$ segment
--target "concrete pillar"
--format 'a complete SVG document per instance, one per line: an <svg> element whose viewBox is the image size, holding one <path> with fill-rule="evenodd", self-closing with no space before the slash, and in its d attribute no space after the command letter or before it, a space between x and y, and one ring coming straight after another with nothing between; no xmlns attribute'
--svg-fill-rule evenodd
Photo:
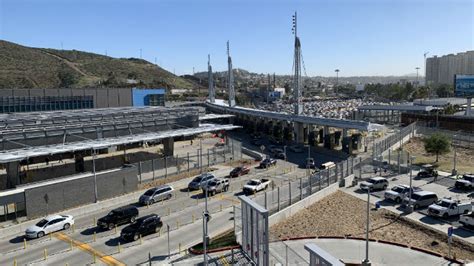
<svg viewBox="0 0 474 266"><path fill-rule="evenodd" d="M74 155L75 167L75 171L76 173L80 173L85 171L84 157L84 153L82 152L75 152Z"/></svg>
<svg viewBox="0 0 474 266"><path fill-rule="evenodd" d="M319 143L321 143L321 145L324 141L324 131L323 129L319 129L318 136L319 134Z"/></svg>
<svg viewBox="0 0 474 266"><path fill-rule="evenodd" d="M335 134L334 143L337 148L340 145L342 132L340 131L335 131L334 136Z"/></svg>
<svg viewBox="0 0 474 266"><path fill-rule="evenodd" d="M166 157L175 155L174 154L174 140L171 136L170 138L166 138L162 140L163 146L163 150L165 158Z"/></svg>
<svg viewBox="0 0 474 266"><path fill-rule="evenodd" d="M20 184L20 174L19 176L20 168L19 161L15 161L17 162L10 162L6 164L7 180L7 187L9 188L13 188Z"/></svg>
<svg viewBox="0 0 474 266"><path fill-rule="evenodd" d="M295 137L295 141L300 144L303 144L305 139L304 134L304 124L296 122L294 122Z"/></svg>
<svg viewBox="0 0 474 266"><path fill-rule="evenodd" d="M466 114L465 112L466 116L470 116L472 112L471 109L472 109L471 105L472 107L472 98L467 98L467 103Z"/></svg>
<svg viewBox="0 0 474 266"><path fill-rule="evenodd" d="M349 154L352 154L353 145L352 144L352 138L348 133L348 129L343 129L342 134L342 151Z"/></svg>
<svg viewBox="0 0 474 266"><path fill-rule="evenodd" d="M324 147L327 149L332 149L334 141L333 140L334 136L333 134L331 138L331 135L328 126L324 126Z"/></svg>

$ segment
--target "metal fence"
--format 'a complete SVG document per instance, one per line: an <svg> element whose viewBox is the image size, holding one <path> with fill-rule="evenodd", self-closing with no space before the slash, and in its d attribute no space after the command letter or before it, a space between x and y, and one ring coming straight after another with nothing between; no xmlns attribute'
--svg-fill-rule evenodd
<svg viewBox="0 0 474 266"><path fill-rule="evenodd" d="M339 182L348 176L356 173L360 166L360 160L351 157L346 160L337 163L335 167L323 170L305 177L289 180L274 181L267 190L263 193L251 196L252 200L269 211L270 215L276 213L285 208L292 205L309 196L335 183ZM285 243L278 239L270 236L270 264L279 263L283 265L307 265L309 260L300 256ZM237 237L241 234L242 226L241 208L234 207L234 231Z"/></svg>
<svg viewBox="0 0 474 266"><path fill-rule="evenodd" d="M409 138L415 135L414 134L417 126L415 122L403 128L396 134L390 135L377 142L374 142L373 147L373 152L372 150L374 160L376 159L391 148L392 147L398 143L399 143L400 147L401 147L406 140L407 136Z"/></svg>
<svg viewBox="0 0 474 266"><path fill-rule="evenodd" d="M134 164L138 170L138 178L140 183L154 180L195 170L205 171L205 169L211 166L235 160L242 159L241 142L232 139L228 139L227 143L222 146L216 147L209 149L198 149L189 152L185 155L179 155L166 157L139 162Z"/></svg>
<svg viewBox="0 0 474 266"><path fill-rule="evenodd" d="M459 132L430 127L423 126L417 125L417 126L416 130L417 134L425 135L429 136L435 133L440 133L445 135L452 139L452 145L456 147L459 147L469 149L474 148L474 134L470 134L465 132Z"/></svg>

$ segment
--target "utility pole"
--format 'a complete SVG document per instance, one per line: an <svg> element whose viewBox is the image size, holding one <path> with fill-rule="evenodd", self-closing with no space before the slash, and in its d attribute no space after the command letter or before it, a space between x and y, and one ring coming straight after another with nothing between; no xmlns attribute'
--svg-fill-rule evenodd
<svg viewBox="0 0 474 266"><path fill-rule="evenodd" d="M418 86L419 80L418 82L419 70L421 68L417 67L415 68L416 70L416 87L418 87Z"/></svg>
<svg viewBox="0 0 474 266"><path fill-rule="evenodd" d="M292 19L293 26L292 31L295 37L294 52L294 69L293 86L294 108L294 113L297 115L301 115L303 112L302 96L301 87L301 44L299 38L297 34L297 13L295 12Z"/></svg>
<svg viewBox="0 0 474 266"><path fill-rule="evenodd" d="M212 104L213 103L215 102L215 91L213 79L212 67L210 63L210 55L208 55L208 86L209 100Z"/></svg>
<svg viewBox="0 0 474 266"><path fill-rule="evenodd" d="M335 70L336 74L336 79L335 92L337 92L338 80L338 74L340 70L338 69Z"/></svg>
<svg viewBox="0 0 474 266"><path fill-rule="evenodd" d="M230 54L229 41L227 41L227 45L228 65L228 83L229 103L229 107L233 107L236 105L235 100L234 81L234 79L232 69L232 60Z"/></svg>
<svg viewBox="0 0 474 266"><path fill-rule="evenodd" d="M369 266L367 265L371 265L371 263L369 259L369 236L370 218L370 187L368 187L367 190L367 204L366 223L366 252L364 262L363 260L362 265Z"/></svg>

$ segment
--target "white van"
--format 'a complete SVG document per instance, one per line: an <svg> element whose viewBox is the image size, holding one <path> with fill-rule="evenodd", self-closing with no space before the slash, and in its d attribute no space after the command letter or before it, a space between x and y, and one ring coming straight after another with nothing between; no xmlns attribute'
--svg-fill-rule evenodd
<svg viewBox="0 0 474 266"><path fill-rule="evenodd" d="M321 164L320 169L321 170L329 169L335 167L335 163L333 162L328 162Z"/></svg>

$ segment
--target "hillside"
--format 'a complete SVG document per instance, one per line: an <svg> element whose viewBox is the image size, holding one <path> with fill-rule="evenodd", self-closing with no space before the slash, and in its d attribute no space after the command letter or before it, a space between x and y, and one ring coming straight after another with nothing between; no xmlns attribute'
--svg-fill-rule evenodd
<svg viewBox="0 0 474 266"><path fill-rule="evenodd" d="M117 58L91 53L73 50L61 50L27 47L6 41L0 40L0 89L7 88L56 88L69 87L74 88L97 87L132 87L132 86L195 89L198 85L176 76L158 66L141 59L131 58ZM136 84L127 83L127 80L136 80Z"/></svg>

